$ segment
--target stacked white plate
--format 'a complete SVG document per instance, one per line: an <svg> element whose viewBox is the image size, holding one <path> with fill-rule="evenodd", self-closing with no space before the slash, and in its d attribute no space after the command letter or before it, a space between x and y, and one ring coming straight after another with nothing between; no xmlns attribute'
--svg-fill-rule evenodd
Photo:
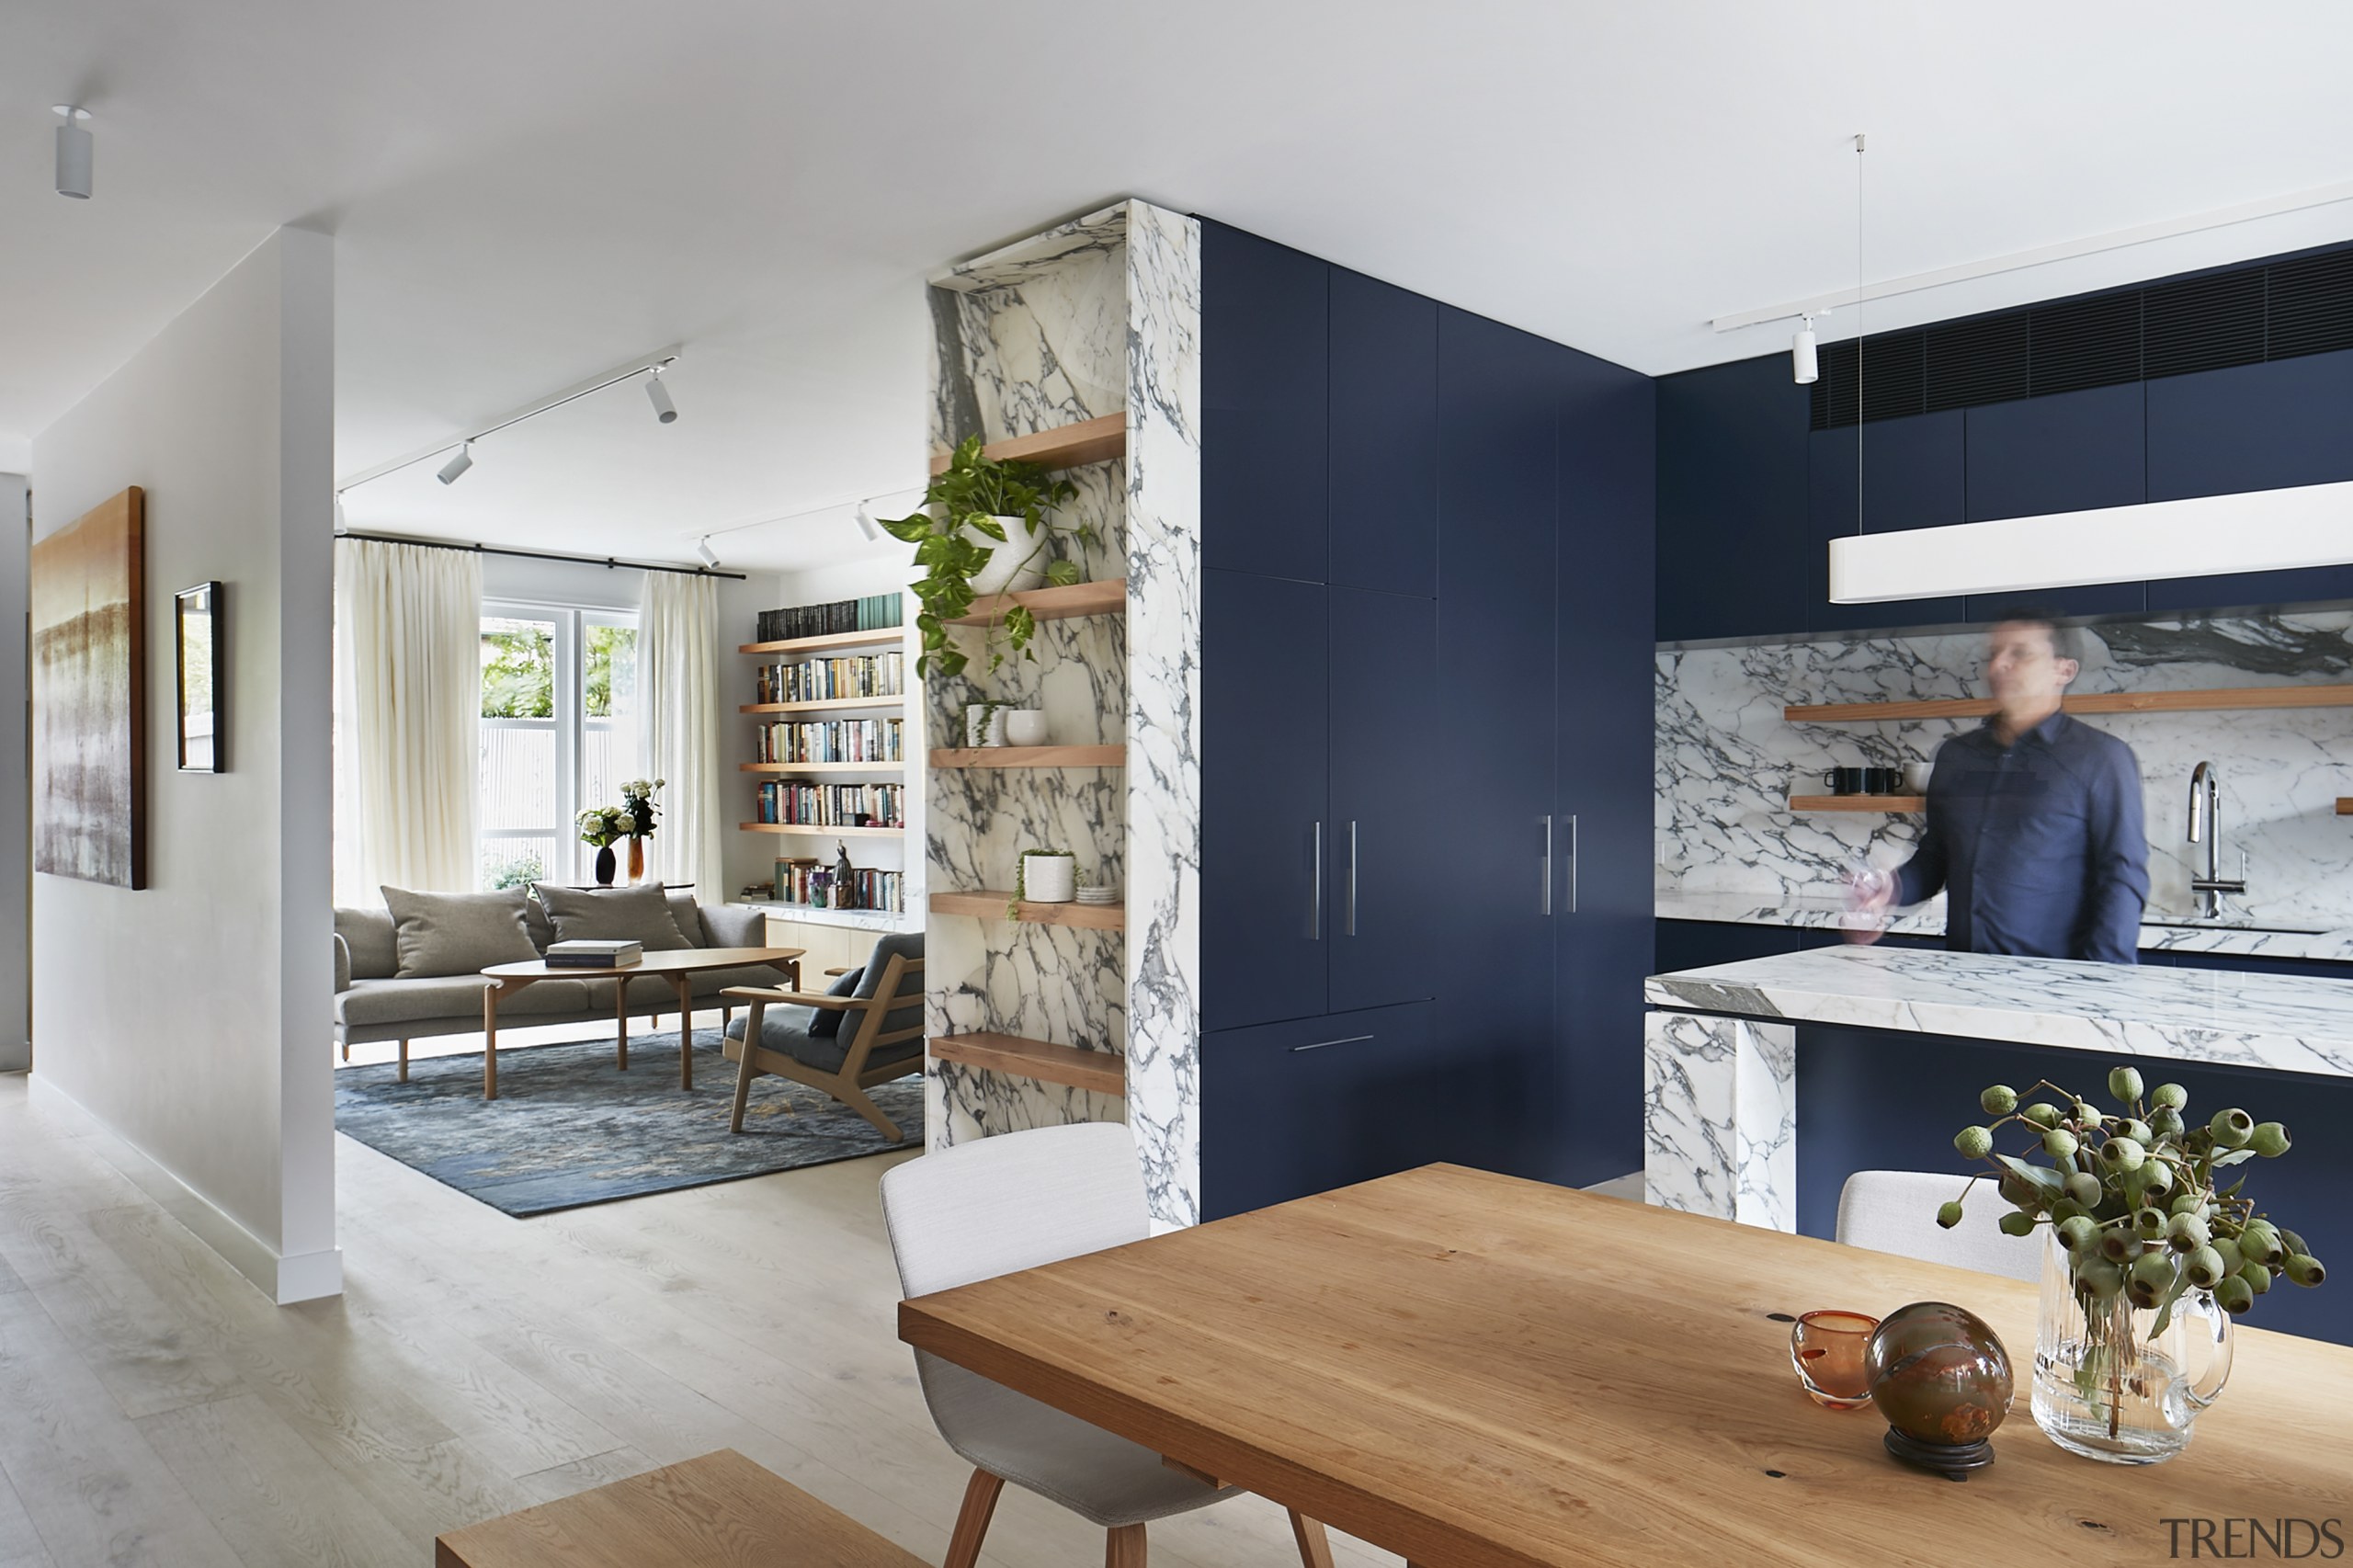
<svg viewBox="0 0 2353 1568"><path fill-rule="evenodd" d="M1099 905L1116 905L1120 902L1121 892L1120 889L1089 884L1079 886L1075 891L1076 902L1084 904Z"/></svg>

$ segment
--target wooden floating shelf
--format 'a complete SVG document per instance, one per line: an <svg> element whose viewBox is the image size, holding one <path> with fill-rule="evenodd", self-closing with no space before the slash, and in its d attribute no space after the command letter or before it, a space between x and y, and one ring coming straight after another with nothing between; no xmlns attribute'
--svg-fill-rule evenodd
<svg viewBox="0 0 2353 1568"><path fill-rule="evenodd" d="M1789 801L1789 809L1793 812L1842 812L1899 814L1922 812L1926 808L1926 797L1917 795L1848 795L1791 796Z"/></svg>
<svg viewBox="0 0 2353 1568"><path fill-rule="evenodd" d="M860 697L787 702L756 703L739 705L739 712L745 714L766 714L822 711L858 709L904 708L906 699L904 694L878 697Z"/></svg>
<svg viewBox="0 0 2353 1568"><path fill-rule="evenodd" d="M2065 699L2063 710L2078 715L2245 710L2276 710L2353 707L2353 685L2336 684L2118 693L2092 693ZM1973 699L1816 705L1790 705L1783 710L1786 721L1824 722L1983 718L1995 711L1992 699Z"/></svg>
<svg viewBox="0 0 2353 1568"><path fill-rule="evenodd" d="M983 444L983 454L995 461L1021 460L1057 469L1108 460L1125 455L1125 415L1121 412L1039 433ZM929 460L929 472L935 475L945 472L950 460L948 454L936 454Z"/></svg>
<svg viewBox="0 0 2353 1568"><path fill-rule="evenodd" d="M1053 745L1029 747L1005 746L933 749L929 755L930 766L937 768L990 768L1124 767L1125 745L1118 744Z"/></svg>
<svg viewBox="0 0 2353 1568"><path fill-rule="evenodd" d="M1125 613L1126 603L1126 578L1114 579L977 597L970 613L946 624L961 626L983 626L1016 606L1027 608L1037 620L1046 620Z"/></svg>
<svg viewBox="0 0 2353 1568"><path fill-rule="evenodd" d="M937 1061L950 1061L1006 1074L1060 1084L1109 1096L1125 1096L1124 1059L1108 1051L1088 1051L998 1033L978 1032L936 1037L929 1041L929 1054Z"/></svg>
<svg viewBox="0 0 2353 1568"><path fill-rule="evenodd" d="M1007 912L1015 898L1010 891L981 890L970 892L932 892L929 896L929 908L932 913L970 915L1001 920L1010 918L1029 923L1096 929L1125 929L1125 913L1122 905L1021 903L1010 916Z"/></svg>
<svg viewBox="0 0 2353 1568"><path fill-rule="evenodd" d="M738 765L742 772L790 774L839 772L899 772L904 769L904 762L745 762Z"/></svg>
<svg viewBox="0 0 2353 1568"><path fill-rule="evenodd" d="M906 633L904 626L738 645L739 652L747 654L809 653L838 649L872 647L904 642Z"/></svg>
<svg viewBox="0 0 2353 1568"><path fill-rule="evenodd" d="M2353 797L2338 797L2336 801L2336 814L2342 816L2353 816Z"/></svg>
<svg viewBox="0 0 2353 1568"><path fill-rule="evenodd" d="M739 824L740 830L762 833L817 836L904 837L904 828L885 826L819 826L808 824L746 822Z"/></svg>

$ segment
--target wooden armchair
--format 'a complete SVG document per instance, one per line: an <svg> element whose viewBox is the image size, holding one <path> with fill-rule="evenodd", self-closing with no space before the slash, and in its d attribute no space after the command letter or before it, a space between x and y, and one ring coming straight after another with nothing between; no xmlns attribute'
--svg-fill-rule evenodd
<svg viewBox="0 0 2353 1568"><path fill-rule="evenodd" d="M854 1110L896 1143L906 1135L864 1091L877 1085L922 1071L925 1056L922 1017L922 936L906 934L882 937L851 993L846 995L746 987L729 987L722 995L747 1004L742 1035L730 1031L723 1046L726 1057L740 1063L731 1118L731 1131L741 1134L751 1082L762 1072L821 1089ZM839 1015L838 1032L825 1032L819 1021L823 1014ZM807 1010L777 1016L769 1010L778 1007Z"/></svg>

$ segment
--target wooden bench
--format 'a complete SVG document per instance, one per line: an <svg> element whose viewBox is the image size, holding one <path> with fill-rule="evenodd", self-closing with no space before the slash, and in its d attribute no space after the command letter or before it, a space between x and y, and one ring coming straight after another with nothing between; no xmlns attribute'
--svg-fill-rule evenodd
<svg viewBox="0 0 2353 1568"><path fill-rule="evenodd" d="M730 1449L439 1536L436 1543L436 1568L926 1568L921 1560Z"/></svg>

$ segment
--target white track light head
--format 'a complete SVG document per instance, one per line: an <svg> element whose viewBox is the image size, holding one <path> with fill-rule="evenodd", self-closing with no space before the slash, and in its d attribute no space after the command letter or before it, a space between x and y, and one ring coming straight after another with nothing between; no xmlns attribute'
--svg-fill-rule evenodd
<svg viewBox="0 0 2353 1568"><path fill-rule="evenodd" d="M707 568L716 570L721 564L721 560L710 544L710 537L706 535L699 541L697 549L699 555Z"/></svg>
<svg viewBox="0 0 2353 1568"><path fill-rule="evenodd" d="M438 472L437 477L445 485L453 483L472 467L473 460L471 456L471 441L462 443L457 453Z"/></svg>
<svg viewBox="0 0 2353 1568"><path fill-rule="evenodd" d="M1818 380L1818 365L1815 336L1812 324L1819 316L1831 313L1826 310L1800 315L1801 327L1791 339L1792 379L1799 384L1812 384Z"/></svg>
<svg viewBox="0 0 2353 1568"><path fill-rule="evenodd" d="M91 118L88 111L73 105L56 105L52 109L65 120L56 131L55 188L59 195L85 200L92 195L93 137L83 123Z"/></svg>
<svg viewBox="0 0 2353 1568"><path fill-rule="evenodd" d="M660 369L655 368L645 383L647 395L654 409L659 422L665 425L676 422L678 416L677 411L664 381Z"/></svg>
<svg viewBox="0 0 2353 1568"><path fill-rule="evenodd" d="M861 501L856 508L855 522L864 539L870 542L880 540L881 532L869 503Z"/></svg>

